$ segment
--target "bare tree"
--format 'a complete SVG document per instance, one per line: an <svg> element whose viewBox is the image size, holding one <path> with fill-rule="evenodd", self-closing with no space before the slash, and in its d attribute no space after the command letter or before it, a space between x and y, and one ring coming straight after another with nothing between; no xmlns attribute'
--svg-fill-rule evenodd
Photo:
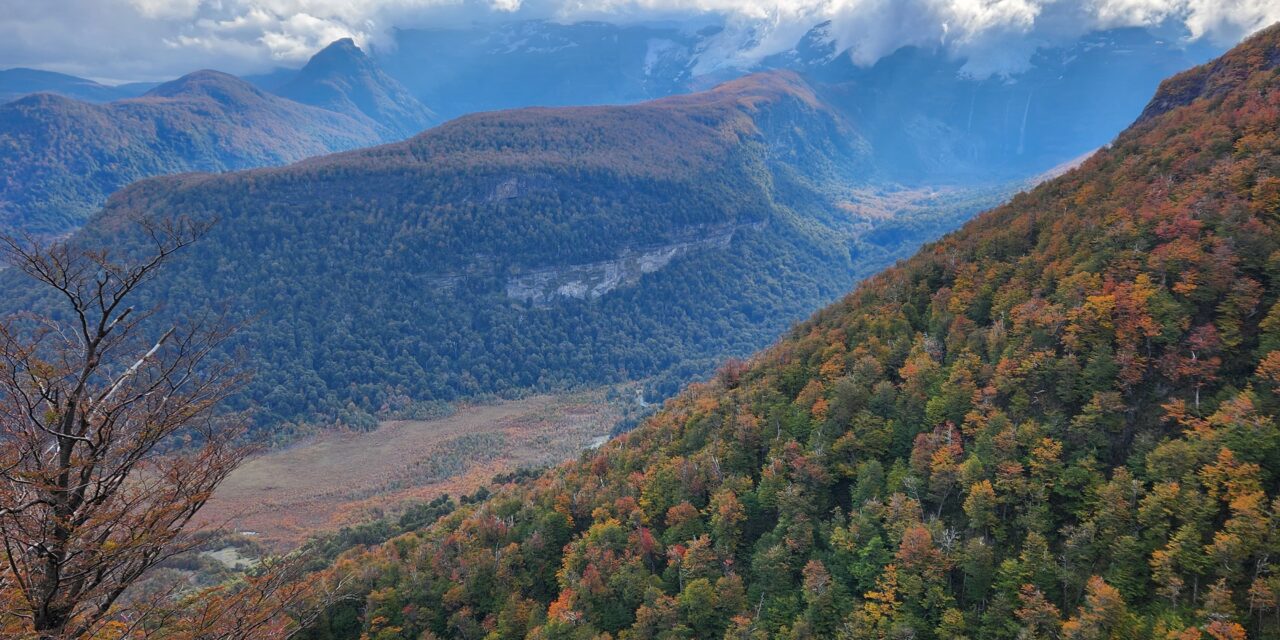
<svg viewBox="0 0 1280 640"><path fill-rule="evenodd" d="M156 326L156 309L130 306L139 291L170 258L206 233L209 225L180 221L140 222L146 248L118 258L112 251L63 242L43 248L29 239L0 237L0 251L11 267L31 277L58 300L58 313L17 315L0 321L0 545L0 590L20 596L0 600L6 618L21 620L34 636L43 639L82 637L119 616L122 594L150 568L191 546L182 529L248 452L237 440L240 424L213 409L243 382L232 366L209 357L228 332L200 324Z"/></svg>

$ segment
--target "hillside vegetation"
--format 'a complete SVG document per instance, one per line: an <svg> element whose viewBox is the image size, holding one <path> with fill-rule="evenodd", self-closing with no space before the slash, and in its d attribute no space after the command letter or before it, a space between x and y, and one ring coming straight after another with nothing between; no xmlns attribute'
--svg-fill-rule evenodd
<svg viewBox="0 0 1280 640"><path fill-rule="evenodd" d="M920 638L1223 639L1280 637L1280 577L1271 564L1280 552L1280 429L1280 123L1280 26L1251 38L1217 62L1166 81L1147 116L1075 171L1016 198L862 285L748 363L726 366L713 382L688 389L638 430L524 485L509 485L483 504L466 506L425 529L340 559L334 573L354 575L357 600L334 607L309 638Z"/></svg>
<svg viewBox="0 0 1280 640"><path fill-rule="evenodd" d="M869 150L853 126L836 115L794 74L774 72L737 81L708 92L625 107L520 110L463 117L398 144L314 159L290 167L217 175L192 175L143 181L119 193L81 239L127 247L133 216L184 216L218 219L215 230L170 268L149 292L176 318L194 318L223 310L248 323L235 340L258 373L246 397L264 407L259 422L279 429L280 422L331 418L353 426L372 427L374 415L396 416L421 403L486 394L560 388L666 375L657 385L670 394L678 381L709 370L727 354L747 355L875 269L951 226L976 207L962 194L922 195L932 207L871 207L884 196L852 190L871 175Z"/></svg>

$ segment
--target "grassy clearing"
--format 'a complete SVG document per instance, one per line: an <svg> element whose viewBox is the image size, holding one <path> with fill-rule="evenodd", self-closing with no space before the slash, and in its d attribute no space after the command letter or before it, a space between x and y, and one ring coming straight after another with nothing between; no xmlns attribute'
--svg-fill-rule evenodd
<svg viewBox="0 0 1280 640"><path fill-rule="evenodd" d="M452 415L434 420L384 422L373 432L324 434L250 460L232 474L201 513L201 523L248 533L269 547L280 549L299 543L310 535L399 510L404 504L432 499L442 494L463 495L489 483L494 475L522 468L554 464L573 457L607 435L626 409L628 394L608 394L606 389L564 394L535 396L496 404L461 406Z"/></svg>

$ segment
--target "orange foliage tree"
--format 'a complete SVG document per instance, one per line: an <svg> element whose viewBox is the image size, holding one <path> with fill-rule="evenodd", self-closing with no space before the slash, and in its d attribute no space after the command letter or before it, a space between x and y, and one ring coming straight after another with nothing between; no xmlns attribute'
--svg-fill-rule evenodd
<svg viewBox="0 0 1280 640"><path fill-rule="evenodd" d="M156 604L126 603L122 596L147 570L193 544L181 531L248 451L236 441L238 420L214 409L243 381L229 362L210 362L209 353L229 332L201 325L153 327L148 322L153 310L130 306L131 295L145 285L172 256L204 235L209 225L181 221L141 222L150 241L145 247L119 253L69 242L42 247L28 239L4 238L0 246L11 267L28 275L61 302L59 316L13 316L0 323L0 561L0 603L7 634L45 639L128 633L140 628Z"/></svg>

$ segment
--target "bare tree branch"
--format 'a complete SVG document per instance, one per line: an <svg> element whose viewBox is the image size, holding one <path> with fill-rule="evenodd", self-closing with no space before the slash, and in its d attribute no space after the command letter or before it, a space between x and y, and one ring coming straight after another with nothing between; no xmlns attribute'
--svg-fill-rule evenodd
<svg viewBox="0 0 1280 640"><path fill-rule="evenodd" d="M182 530L249 450L237 438L243 423L237 416L215 413L218 406L245 381L229 364L212 362L210 357L228 334L226 330L200 326L150 326L156 309L136 309L128 303L174 254L204 236L210 226L181 219L138 221L148 250L117 258L108 250L62 242L45 248L29 237L0 237L0 257L57 295L62 307L57 317L22 314L0 320L0 544L0 617L23 621L34 639L81 637L105 626L138 623L160 610L159 602L148 608L152 614L121 608L119 599L145 572L193 543Z"/></svg>

